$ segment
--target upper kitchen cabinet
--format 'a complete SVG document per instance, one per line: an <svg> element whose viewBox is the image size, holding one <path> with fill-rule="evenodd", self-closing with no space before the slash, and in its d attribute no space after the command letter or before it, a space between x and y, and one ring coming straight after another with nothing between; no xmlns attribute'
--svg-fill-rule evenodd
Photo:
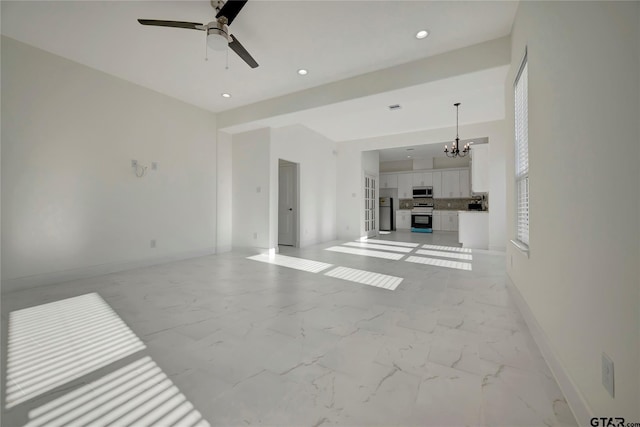
<svg viewBox="0 0 640 427"><path fill-rule="evenodd" d="M414 187L423 186L433 186L433 179L432 172L416 172L412 174L413 180L413 185Z"/></svg>
<svg viewBox="0 0 640 427"><path fill-rule="evenodd" d="M452 198L459 197L460 189L460 180L459 171L455 170L456 171L442 171L442 198Z"/></svg>
<svg viewBox="0 0 640 427"><path fill-rule="evenodd" d="M434 172L434 197L447 198L465 198L470 197L470 176L468 168L461 170L446 170L442 171L440 195L437 195L437 188L435 184L436 181Z"/></svg>
<svg viewBox="0 0 640 427"><path fill-rule="evenodd" d="M479 144L477 145L473 145L470 153L471 157L471 191L475 193L480 193L489 192L489 144Z"/></svg>
<svg viewBox="0 0 640 427"><path fill-rule="evenodd" d="M380 177L380 188L398 188L398 175L396 174L381 174Z"/></svg>
<svg viewBox="0 0 640 427"><path fill-rule="evenodd" d="M470 184L471 186L470 179L470 174L469 170L461 170L460 172L459 170L460 192L460 197L465 198L471 197L470 196Z"/></svg>
<svg viewBox="0 0 640 427"><path fill-rule="evenodd" d="M443 197L442 188L442 172L433 172L432 175L433 197L436 198L441 198Z"/></svg>
<svg viewBox="0 0 640 427"><path fill-rule="evenodd" d="M402 174L398 174L398 198L413 198L413 177L411 173L404 173Z"/></svg>

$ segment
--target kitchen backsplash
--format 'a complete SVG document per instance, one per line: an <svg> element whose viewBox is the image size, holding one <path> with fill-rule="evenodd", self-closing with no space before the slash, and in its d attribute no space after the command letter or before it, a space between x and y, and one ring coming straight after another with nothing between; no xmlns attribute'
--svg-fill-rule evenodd
<svg viewBox="0 0 640 427"><path fill-rule="evenodd" d="M468 210L468 204L474 202L476 199L468 198L454 198L440 199L434 198L434 210Z"/></svg>
<svg viewBox="0 0 640 427"><path fill-rule="evenodd" d="M399 209L403 210L404 209L412 209L413 205L413 199L399 199Z"/></svg>
<svg viewBox="0 0 640 427"><path fill-rule="evenodd" d="M478 198L452 198L442 199L434 198L434 210L468 210L468 204L478 200ZM399 205L398 209L412 209L413 205L413 199L399 199ZM485 196L485 200L483 202L483 210L488 210L488 196Z"/></svg>

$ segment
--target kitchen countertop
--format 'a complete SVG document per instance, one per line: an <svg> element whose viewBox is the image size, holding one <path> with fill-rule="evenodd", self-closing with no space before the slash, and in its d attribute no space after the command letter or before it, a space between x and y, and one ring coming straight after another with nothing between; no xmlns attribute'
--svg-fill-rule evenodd
<svg viewBox="0 0 640 427"><path fill-rule="evenodd" d="M488 213L488 210L463 210L452 208L448 209L434 209L434 211L439 212L443 211L448 212L462 212L483 213ZM410 211L413 209L396 209L396 211Z"/></svg>
<svg viewBox="0 0 640 427"><path fill-rule="evenodd" d="M448 209L436 209L433 211L437 211L456 212L471 212L488 213L488 210L463 210L452 208Z"/></svg>

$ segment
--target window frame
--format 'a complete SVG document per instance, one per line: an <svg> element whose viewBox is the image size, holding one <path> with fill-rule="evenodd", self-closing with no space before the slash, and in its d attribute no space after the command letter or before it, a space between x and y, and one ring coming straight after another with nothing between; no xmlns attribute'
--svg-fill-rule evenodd
<svg viewBox="0 0 640 427"><path fill-rule="evenodd" d="M514 190L515 196L514 200L515 204L515 239L511 241L517 247L524 252L529 253L530 235L530 192L529 169L528 110L528 57L526 48L514 81L514 182L515 186ZM524 95L524 111L520 110L520 117L518 112L519 103L519 99ZM524 145L522 139L517 134L524 129ZM522 221L523 215L527 219ZM525 75L525 80L520 79ZM519 85L524 81L524 86ZM522 159L523 154L527 157ZM519 96L519 89L522 89Z"/></svg>

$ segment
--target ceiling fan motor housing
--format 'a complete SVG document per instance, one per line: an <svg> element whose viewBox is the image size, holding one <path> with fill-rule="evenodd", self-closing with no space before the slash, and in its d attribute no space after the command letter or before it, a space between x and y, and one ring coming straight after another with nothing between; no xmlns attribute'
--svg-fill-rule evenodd
<svg viewBox="0 0 640 427"><path fill-rule="evenodd" d="M218 21L212 21L207 26L207 42L208 46L215 50L223 50L227 49L228 44L232 41L228 34L228 26Z"/></svg>

